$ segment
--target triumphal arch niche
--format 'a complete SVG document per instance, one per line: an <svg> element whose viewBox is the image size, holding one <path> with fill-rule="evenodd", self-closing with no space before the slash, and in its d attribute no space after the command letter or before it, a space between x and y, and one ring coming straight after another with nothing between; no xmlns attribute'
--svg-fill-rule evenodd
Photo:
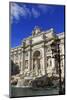
<svg viewBox="0 0 67 100"><path fill-rule="evenodd" d="M41 70L41 66L42 68L41 63L42 57L41 52L37 50L37 51L34 52L33 57L33 71L34 71L36 75L38 75L42 73Z"/></svg>
<svg viewBox="0 0 67 100"><path fill-rule="evenodd" d="M21 46L14 48L11 49L11 58L13 61L13 62L18 64L20 69L20 78L22 75L23 79L34 79L38 77L40 77L44 75L46 75L50 76L54 74L54 75L58 75L58 69L57 65L58 67L57 59L53 57L51 44L56 40L54 39L60 39L60 47L59 45L60 54L61 62L60 60L61 70L62 70L61 73L62 79L64 76L64 32L60 33L56 34L58 33L55 33L53 28L50 29L46 31L44 31L40 28L39 27L35 27L32 32L32 36L28 36L30 37L24 39L22 42ZM55 46L54 49L57 49Z"/></svg>

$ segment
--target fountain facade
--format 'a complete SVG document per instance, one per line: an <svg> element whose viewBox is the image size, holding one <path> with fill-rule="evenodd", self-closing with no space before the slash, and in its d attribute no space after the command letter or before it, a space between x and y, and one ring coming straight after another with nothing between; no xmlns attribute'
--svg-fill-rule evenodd
<svg viewBox="0 0 67 100"><path fill-rule="evenodd" d="M54 74L58 75L58 71L57 71L58 69L56 65L56 61L58 61L54 58L52 58L52 54L51 45L53 41L54 43L55 38L59 38L60 40L60 48L59 48L61 52L60 58L62 59L60 63L61 63L61 68L62 72L61 75L63 79L64 77L64 33L60 33L59 35L55 34L53 29L52 28L46 31L42 31L39 27L35 27L33 31L32 32L32 36L29 37L23 40L21 46L11 49L11 60L15 63L17 63L20 69L20 72L18 80L17 86L31 86L31 81L38 77L42 77L42 76L46 75L50 76ZM55 71L52 70L55 69Z"/></svg>

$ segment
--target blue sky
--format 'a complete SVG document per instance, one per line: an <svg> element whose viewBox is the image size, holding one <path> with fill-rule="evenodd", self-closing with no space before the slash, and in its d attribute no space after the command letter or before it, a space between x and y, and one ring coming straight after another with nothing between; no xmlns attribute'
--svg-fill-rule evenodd
<svg viewBox="0 0 67 100"><path fill-rule="evenodd" d="M32 35L32 31L36 25L37 26L38 26L42 28L42 30L47 30L51 28L55 28L53 29L57 32L55 33L63 32L64 30L64 23L65 25L64 20L64 6L54 5L37 4L21 3L13 2L15 3L11 3L10 6L10 16L11 32L11 36L10 34L11 40L11 48L15 47L19 45L21 45L21 40L22 42L23 38L25 38L31 35Z"/></svg>

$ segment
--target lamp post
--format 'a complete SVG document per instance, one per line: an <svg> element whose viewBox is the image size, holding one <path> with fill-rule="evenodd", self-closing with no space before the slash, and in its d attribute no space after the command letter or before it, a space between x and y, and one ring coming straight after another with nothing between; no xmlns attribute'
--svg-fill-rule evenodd
<svg viewBox="0 0 67 100"><path fill-rule="evenodd" d="M62 94L62 89L61 76L61 72L60 59L60 51L59 47L60 43L59 45L60 41L59 39L55 40L51 45L51 46L53 58L57 59L58 63L59 75L59 94Z"/></svg>

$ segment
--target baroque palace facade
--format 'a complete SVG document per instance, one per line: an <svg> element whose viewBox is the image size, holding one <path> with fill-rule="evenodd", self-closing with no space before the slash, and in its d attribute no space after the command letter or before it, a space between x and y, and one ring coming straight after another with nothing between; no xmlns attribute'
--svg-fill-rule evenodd
<svg viewBox="0 0 67 100"><path fill-rule="evenodd" d="M15 47L17 48L12 48L11 50L11 54L10 56L12 61L13 59L13 62L19 66L20 70L19 80L22 79L22 80L25 79L32 79L30 78L35 79L36 77L40 77L44 75L48 75L48 77L52 76L53 75L57 76L59 75L58 72L59 74L58 63L57 58L53 57L52 49L51 45L54 41L56 38L60 40L59 46L60 54L60 59L61 73L62 80L64 77L64 32L56 34L54 31L54 29L52 28L46 31L42 31L39 27L35 27L32 32L32 36L29 37L24 39L22 42L21 46ZM54 47L55 51L57 48L58 47ZM57 54L56 52L55 55Z"/></svg>

